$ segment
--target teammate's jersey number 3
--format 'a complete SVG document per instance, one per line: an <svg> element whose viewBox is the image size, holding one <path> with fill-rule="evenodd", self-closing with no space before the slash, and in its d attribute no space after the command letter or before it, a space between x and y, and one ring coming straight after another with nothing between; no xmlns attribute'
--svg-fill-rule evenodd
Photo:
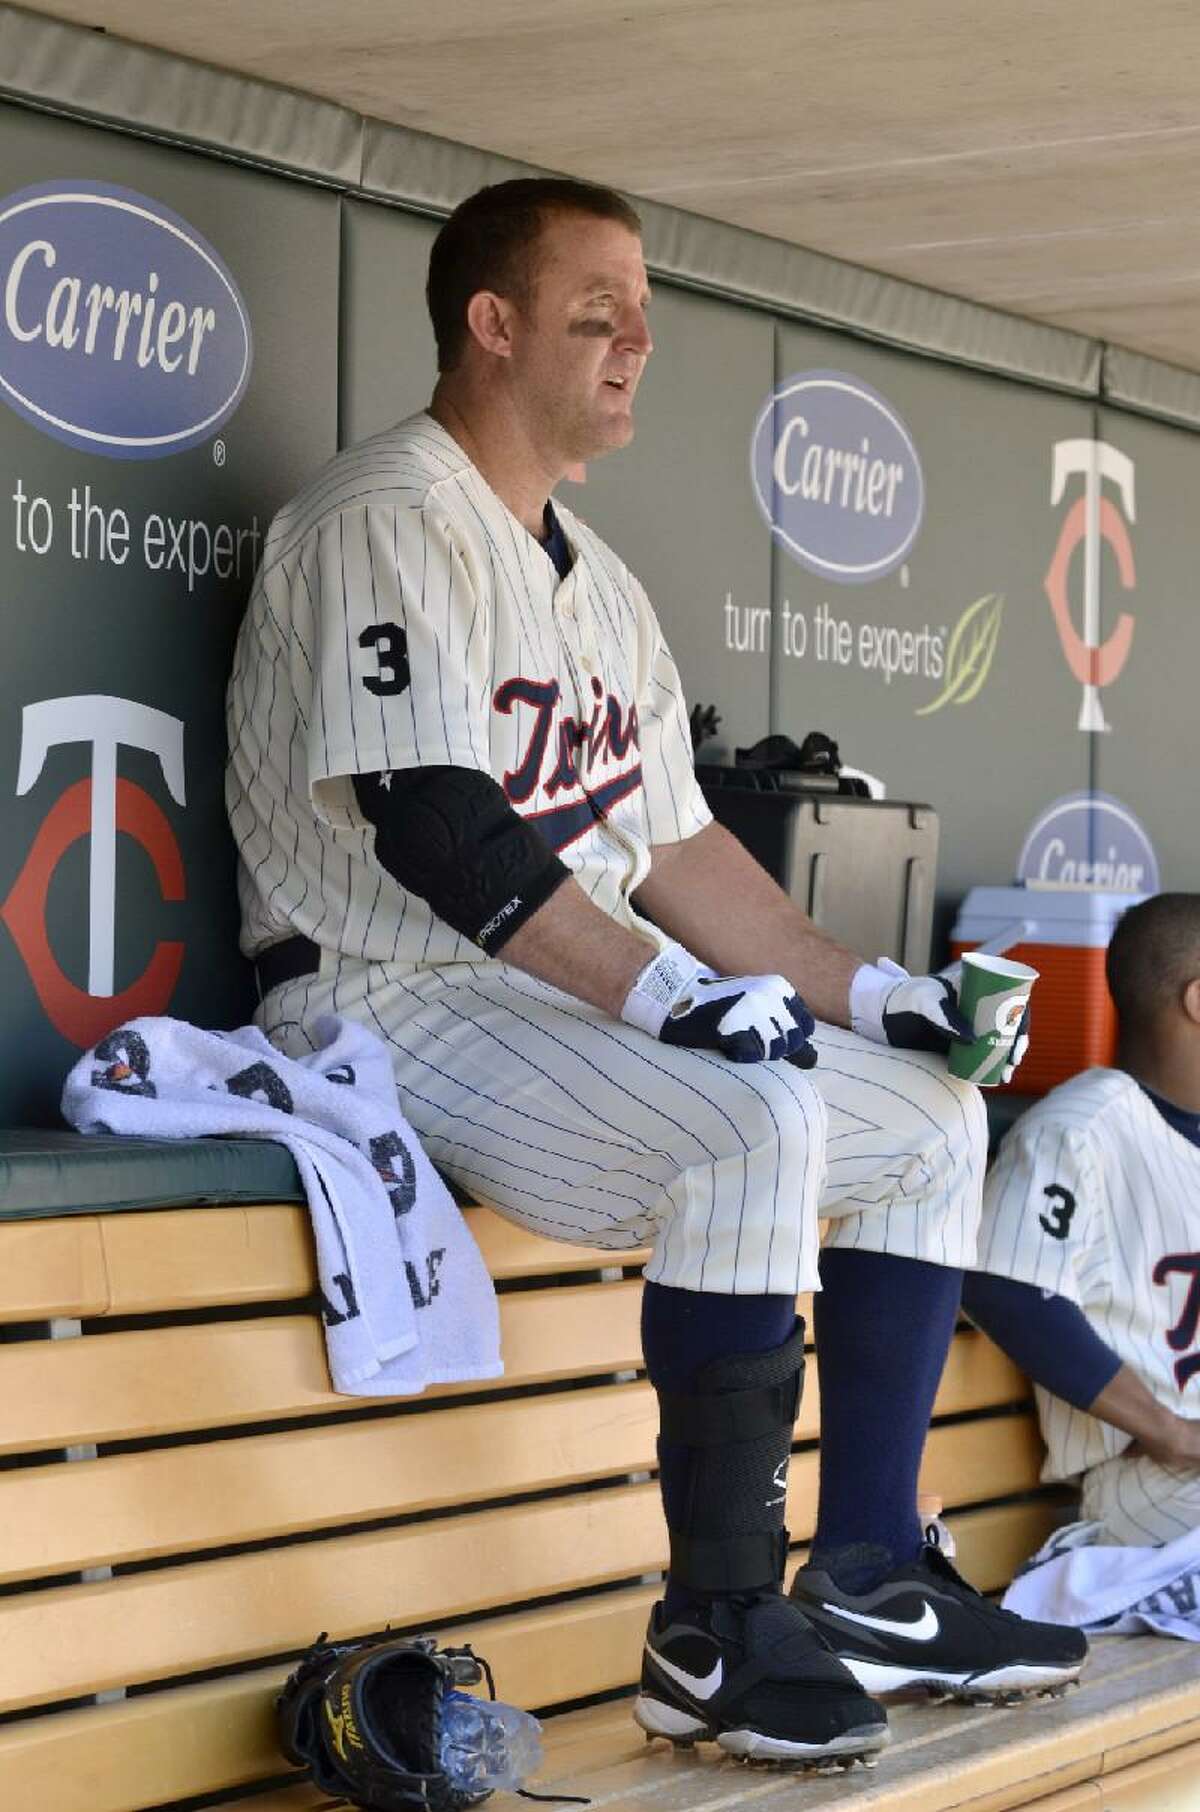
<svg viewBox="0 0 1200 1812"><path fill-rule="evenodd" d="M1051 1185L1044 1188L1043 1193L1050 1205L1047 1210L1039 1215L1039 1224L1050 1237L1061 1241L1067 1239L1076 1207L1076 1197L1061 1185Z"/></svg>
<svg viewBox="0 0 1200 1812"><path fill-rule="evenodd" d="M410 674L405 633L396 623L374 624L365 629L358 638L360 647L374 651L378 671L363 676L362 683L365 689L379 697L394 696L404 691L410 683Z"/></svg>

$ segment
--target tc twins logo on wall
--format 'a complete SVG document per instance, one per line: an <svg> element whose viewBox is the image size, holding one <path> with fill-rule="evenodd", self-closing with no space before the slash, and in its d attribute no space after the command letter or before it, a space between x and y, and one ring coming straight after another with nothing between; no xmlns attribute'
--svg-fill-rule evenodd
<svg viewBox="0 0 1200 1812"><path fill-rule="evenodd" d="M188 223L145 195L109 185L74 181L33 186L0 201L0 395L34 427L79 449L119 459L152 459L193 447L210 436L238 408L252 365L252 336L246 304L220 256Z"/></svg>
<svg viewBox="0 0 1200 1812"><path fill-rule="evenodd" d="M1106 442L1074 438L1054 444L1051 492L1051 504L1060 504L1073 477L1082 476L1084 488L1068 509L1044 583L1067 664L1083 688L1077 725L1079 731L1104 732L1110 728L1103 711L1100 692L1122 672L1132 646L1135 618L1122 611L1107 639L1100 641L1101 543L1106 541L1112 550L1123 589L1133 591L1136 581L1134 558L1127 524L1136 521L1133 461ZM1072 554L1083 543L1083 630L1079 634L1072 618L1068 588ZM1124 514L1102 487L1106 478L1115 487Z"/></svg>
<svg viewBox="0 0 1200 1812"><path fill-rule="evenodd" d="M185 896L184 868L178 844L163 810L143 788L117 775L117 750L122 745L146 750L158 758L169 794L180 807L185 803L182 721L131 700L104 696L76 696L41 701L24 707L17 794L27 794L37 783L51 748L81 741L91 748L91 777L69 785L44 817L25 862L0 910L0 914L22 957L46 1017L64 1039L82 1048L94 1043L118 1021L165 1010L180 974L184 948L181 942L159 942L141 976L119 993L114 992L117 888L117 832L133 837L150 859L163 900L180 902ZM52 948L47 925L47 901L57 868L70 848L90 835L88 907L88 971L86 991L66 974Z"/></svg>

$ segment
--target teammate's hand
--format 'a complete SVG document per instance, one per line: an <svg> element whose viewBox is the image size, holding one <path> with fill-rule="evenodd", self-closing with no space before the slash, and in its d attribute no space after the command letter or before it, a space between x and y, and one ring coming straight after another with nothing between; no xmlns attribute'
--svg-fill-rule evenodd
<svg viewBox="0 0 1200 1812"><path fill-rule="evenodd" d="M677 945L670 945L640 973L624 1004L621 1017L668 1044L716 1051L739 1063L788 1058L808 1068L817 1058L809 1039L816 1022L791 984L781 975L720 976Z"/></svg>
<svg viewBox="0 0 1200 1812"><path fill-rule="evenodd" d="M940 975L912 977L902 967L883 957L877 965L863 965L853 976L850 991L851 1029L873 1041L895 1047L946 1053L954 1041L971 1042L975 1034L957 1005L956 991L950 981Z"/></svg>
<svg viewBox="0 0 1200 1812"><path fill-rule="evenodd" d="M1145 1432L1124 1451L1131 1456L1143 1453L1164 1467L1187 1467L1200 1469L1200 1419L1184 1418L1164 1409L1162 1413L1162 1427L1151 1433Z"/></svg>

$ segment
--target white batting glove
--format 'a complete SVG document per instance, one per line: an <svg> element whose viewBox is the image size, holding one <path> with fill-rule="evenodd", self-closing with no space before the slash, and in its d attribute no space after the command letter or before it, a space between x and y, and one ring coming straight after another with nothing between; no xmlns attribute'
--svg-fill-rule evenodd
<svg viewBox="0 0 1200 1812"><path fill-rule="evenodd" d="M739 1063L788 1058L807 1068L817 1059L809 1040L816 1023L789 981L779 975L719 976L677 944L670 944L639 973L622 1007L621 1019L668 1044L716 1051Z"/></svg>
<svg viewBox="0 0 1200 1812"><path fill-rule="evenodd" d="M946 1053L954 1041L971 1042L974 1032L958 1008L955 987L942 975L911 977L905 969L885 957L874 965L864 964L853 976L850 988L850 1017L852 1030L870 1040L895 1047Z"/></svg>

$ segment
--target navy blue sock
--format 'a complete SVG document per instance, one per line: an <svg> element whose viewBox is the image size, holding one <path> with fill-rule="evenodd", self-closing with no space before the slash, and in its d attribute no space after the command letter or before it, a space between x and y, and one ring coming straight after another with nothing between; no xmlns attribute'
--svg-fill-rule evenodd
<svg viewBox="0 0 1200 1812"><path fill-rule="evenodd" d="M685 1390L697 1371L713 1361L742 1354L772 1351L791 1336L795 1322L795 1299L789 1295L713 1295L648 1282L644 1285L641 1333L648 1374L656 1389ZM660 1489L668 1524L678 1527L685 1515L688 1477L688 1447L659 1440ZM695 1595L668 1577L663 1599L667 1617L673 1619L695 1602Z"/></svg>
<svg viewBox="0 0 1200 1812"><path fill-rule="evenodd" d="M830 1570L844 1590L868 1591L893 1568L917 1556L923 1543L916 1505L918 1473L931 1413L957 1314L962 1288L962 1272L925 1262L860 1250L830 1248L821 1253L821 1290L814 1299L814 1323L821 1396L820 1497L812 1560Z"/></svg>

